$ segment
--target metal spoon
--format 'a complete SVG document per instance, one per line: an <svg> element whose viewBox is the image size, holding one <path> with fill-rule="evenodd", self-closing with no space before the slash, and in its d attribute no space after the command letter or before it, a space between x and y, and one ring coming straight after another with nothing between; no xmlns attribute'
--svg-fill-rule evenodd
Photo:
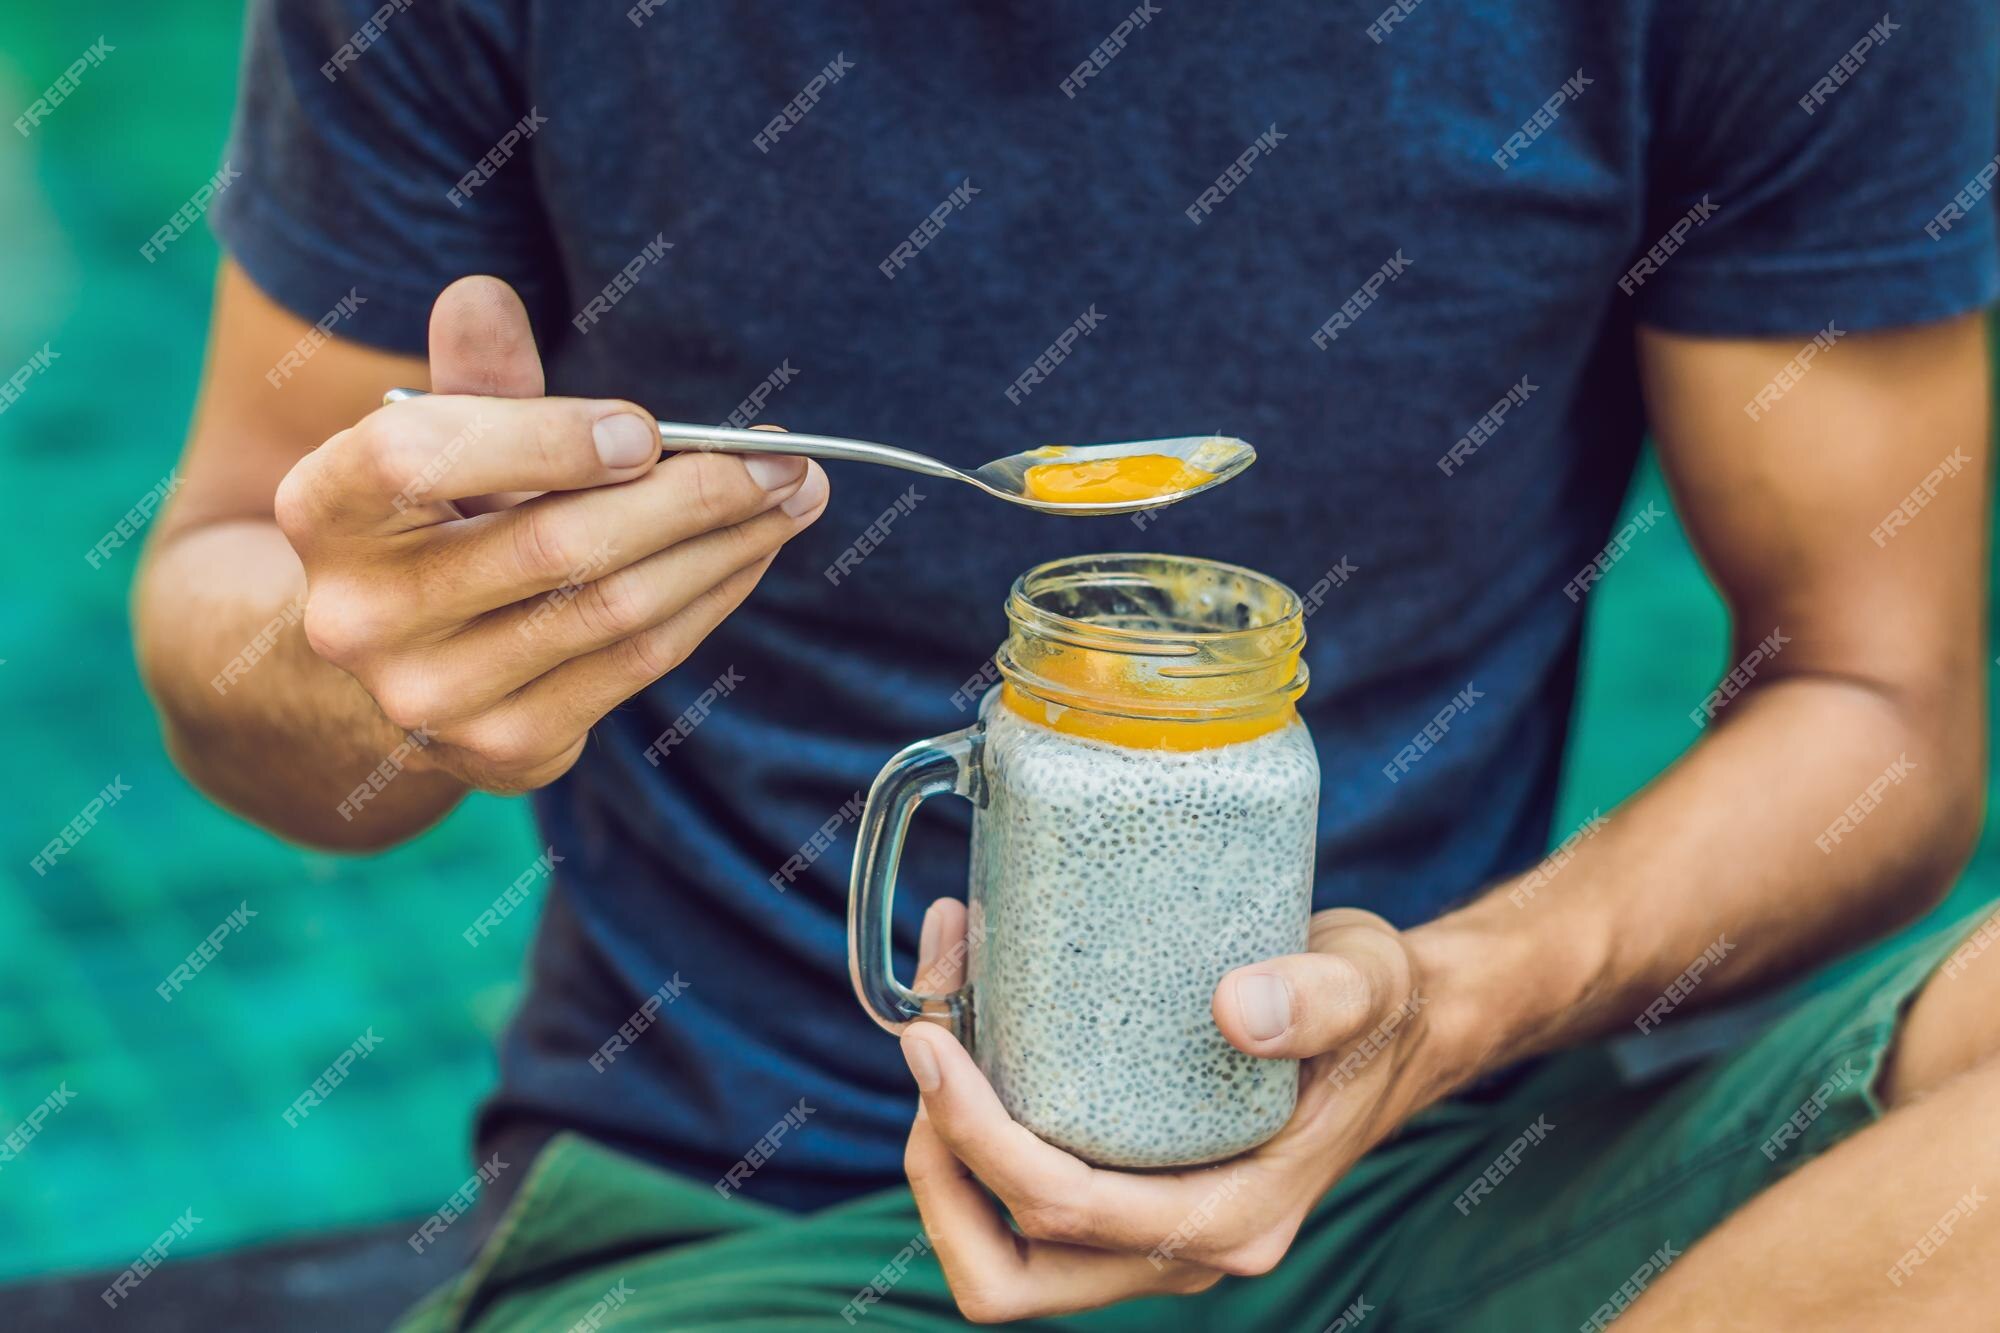
<svg viewBox="0 0 2000 1333"><path fill-rule="evenodd" d="M797 455L822 459L876 464L967 483L997 498L1045 512L1079 516L1104 515L1150 509L1178 502L1236 477L1256 459L1252 445L1233 437L1201 436L1080 446L1047 446L1001 457L966 472L932 457L875 442L811 434L762 431L659 421L657 427L666 450L748 454ZM1026 492L1025 472L1037 464L1094 462L1140 455L1168 455L1213 475L1200 484L1140 499L1095 503L1066 503L1030 497ZM426 396L423 391L397 387L384 394L385 404Z"/></svg>

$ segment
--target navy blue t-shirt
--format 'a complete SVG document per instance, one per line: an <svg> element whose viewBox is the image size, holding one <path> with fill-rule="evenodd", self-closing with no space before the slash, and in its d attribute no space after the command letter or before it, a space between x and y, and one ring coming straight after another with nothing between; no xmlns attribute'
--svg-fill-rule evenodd
<svg viewBox="0 0 2000 1333"><path fill-rule="evenodd" d="M309 320L356 293L337 335L418 353L431 301L455 277L485 271L512 281L533 310L551 393L631 397L671 420L756 419L906 445L966 467L1028 445L1223 432L1254 441L1261 459L1244 477L1149 524L1036 516L957 486L835 465L830 506L689 662L603 720L574 770L534 799L557 868L481 1135L573 1128L702 1180L715 1179L802 1098L814 1111L744 1192L789 1207L815 1207L897 1181L914 1090L898 1053L849 993L843 927L855 797L898 746L969 722L963 690L1000 642L1007 585L1034 563L1087 550L1167 549L1246 564L1318 593L1303 710L1323 764L1316 905L1358 905L1415 925L1545 851L1585 611L1576 576L1610 541L1643 432L1633 327L1799 339L1937 319L1978 307L2000 291L1993 208L1978 177L1996 153L2000 8L1939 3L1891 20L1855 1L1631 0L1420 5L1384 28L1381 0L1191 6L943 0L921 5L425 0L370 23L376 0L267 0L254 6L230 185L213 210L226 249L260 287ZM968 808L934 801L911 834L895 922L905 977L925 905L964 889ZM615 1060L590 1059L663 986L679 993ZM728 690L654 765L644 755L721 678ZM771 878L831 820L832 844L789 880ZM1462 691L1469 695L1436 745L1412 741Z"/></svg>

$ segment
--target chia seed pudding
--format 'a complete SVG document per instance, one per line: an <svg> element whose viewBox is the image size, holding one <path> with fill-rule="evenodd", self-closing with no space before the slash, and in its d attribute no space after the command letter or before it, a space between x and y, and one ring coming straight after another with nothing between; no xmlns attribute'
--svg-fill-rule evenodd
<svg viewBox="0 0 2000 1333"><path fill-rule="evenodd" d="M1011 1116L1042 1138L1099 1165L1133 1168L1187 1165L1224 1159L1266 1140L1290 1118L1297 1090L1297 1061L1253 1058L1234 1049L1215 1026L1210 1005L1216 981L1235 966L1305 950L1310 915L1319 773L1312 740L1299 718L1251 739L1193 750L1127 748L1055 730L1015 713L995 690L984 705L983 807L975 823L969 895L968 995L975 1055Z"/></svg>

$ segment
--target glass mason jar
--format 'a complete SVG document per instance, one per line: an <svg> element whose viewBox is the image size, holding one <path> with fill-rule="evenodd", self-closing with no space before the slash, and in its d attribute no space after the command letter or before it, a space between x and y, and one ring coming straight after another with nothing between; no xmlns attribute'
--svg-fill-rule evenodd
<svg viewBox="0 0 2000 1333"><path fill-rule="evenodd" d="M1294 706L1306 686L1302 605L1289 587L1243 567L1166 555L1099 555L1053 561L1020 576L1007 599L1010 634L995 658L1002 682L986 696L973 727L904 748L873 783L861 820L849 907L850 968L858 997L878 1023L893 1032L926 1015L946 1023L967 1046L1013 1118L1047 1141L1100 1165L1136 1168L1188 1165L1228 1158L1269 1138L1289 1119L1297 1091L1297 1062L1249 1057L1227 1043L1210 1013L1215 983L1235 966L1305 950L1311 906L1319 777L1315 747ZM892 976L889 924L897 859L915 805L945 791L974 802L965 986L953 995L918 995Z"/></svg>

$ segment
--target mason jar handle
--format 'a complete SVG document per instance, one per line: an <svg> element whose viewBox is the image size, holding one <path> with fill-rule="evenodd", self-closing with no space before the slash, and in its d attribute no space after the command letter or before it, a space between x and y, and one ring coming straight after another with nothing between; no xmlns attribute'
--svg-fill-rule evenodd
<svg viewBox="0 0 2000 1333"><path fill-rule="evenodd" d="M862 813L850 889L848 924L850 976L857 996L870 1016L884 1029L899 1034L911 1021L926 1018L943 1023L961 1042L966 1039L964 991L923 995L904 986L893 975L891 920L896 873L909 823L917 805L929 797L949 792L970 798L974 793L982 728L978 725L910 745L893 757L873 782ZM926 1006L937 1006L942 1012L926 1013Z"/></svg>

